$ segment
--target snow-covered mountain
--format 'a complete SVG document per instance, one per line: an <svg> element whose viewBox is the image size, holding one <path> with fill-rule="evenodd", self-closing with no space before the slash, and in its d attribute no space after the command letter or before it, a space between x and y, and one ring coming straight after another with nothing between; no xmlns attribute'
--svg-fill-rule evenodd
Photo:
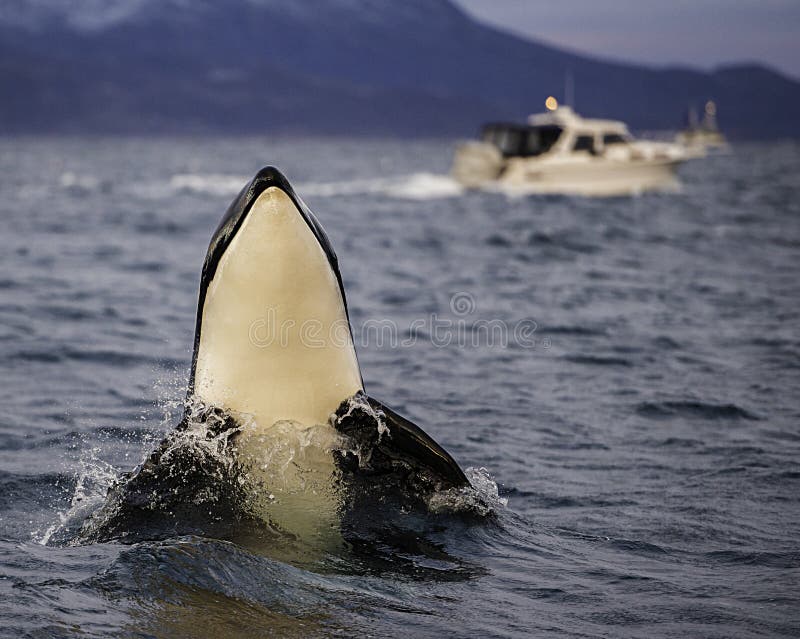
<svg viewBox="0 0 800 639"><path fill-rule="evenodd" d="M477 23L448 0L3 0L0 8L0 131L111 131L300 130L314 132L425 134L471 133L483 119L520 118L539 107L548 94L560 95L567 72L573 77L579 109L585 114L619 117L642 129L678 127L684 107L714 97L720 105L720 123L730 133L753 136L796 135L800 108L800 84L762 67L739 67L707 73L686 69L654 69L602 62L524 40Z"/></svg>
<svg viewBox="0 0 800 639"><path fill-rule="evenodd" d="M57 22L77 31L91 31L146 17L164 17L178 12L191 13L201 13L216 9L230 11L238 5L248 4L255 9L279 12L284 16L297 20L317 21L325 15L345 15L351 18L356 17L359 21L377 23L399 20L409 26L436 15L440 17L464 19L465 15L452 4L427 0L406 0L395 2L387 0L244 0L240 2L221 0L4 0L0 7L0 24L36 31L43 26Z"/></svg>

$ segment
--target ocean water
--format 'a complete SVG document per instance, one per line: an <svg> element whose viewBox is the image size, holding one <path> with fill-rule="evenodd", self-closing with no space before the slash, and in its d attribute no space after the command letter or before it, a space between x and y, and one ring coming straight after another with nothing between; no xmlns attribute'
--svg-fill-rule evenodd
<svg viewBox="0 0 800 639"><path fill-rule="evenodd" d="M464 193L446 176L452 141L236 139L19 139L0 140L0 210L3 244L0 262L0 632L1 637L474 637L794 637L800 632L800 145L738 145L732 154L689 163L681 168L682 191L629 198L509 197L499 193ZM112 479L137 465L180 418L192 344L200 267L213 229L238 189L266 163L281 168L324 225L339 256L366 390L426 428L490 493L496 482L500 495L493 517L402 514L379 526L366 514L361 546L328 553L306 547L302 538L262 549L198 535L127 544L68 545L64 534L98 508Z"/></svg>

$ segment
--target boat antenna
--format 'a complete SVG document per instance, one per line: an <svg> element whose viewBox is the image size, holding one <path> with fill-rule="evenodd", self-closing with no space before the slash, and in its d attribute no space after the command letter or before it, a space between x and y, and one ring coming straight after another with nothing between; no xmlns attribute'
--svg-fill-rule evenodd
<svg viewBox="0 0 800 639"><path fill-rule="evenodd" d="M574 81L572 71L571 69L566 69L565 74L564 102L564 103L570 106L574 109L575 108L574 99Z"/></svg>

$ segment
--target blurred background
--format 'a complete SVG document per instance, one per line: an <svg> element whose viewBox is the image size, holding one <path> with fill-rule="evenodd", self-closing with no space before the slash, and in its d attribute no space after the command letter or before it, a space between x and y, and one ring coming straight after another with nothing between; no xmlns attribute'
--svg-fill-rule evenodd
<svg viewBox="0 0 800 639"><path fill-rule="evenodd" d="M4 0L0 13L0 133L103 133L294 132L335 134L436 135L471 134L483 119L518 119L539 108L549 94L560 99L569 76L575 103L583 115L620 118L637 130L678 129L688 105L701 105L711 98L720 105L719 125L733 139L796 136L800 101L798 34L800 8L793 0L669 2L623 0L542 2L527 0L305 0L291 3L280 0L91 0Z"/></svg>

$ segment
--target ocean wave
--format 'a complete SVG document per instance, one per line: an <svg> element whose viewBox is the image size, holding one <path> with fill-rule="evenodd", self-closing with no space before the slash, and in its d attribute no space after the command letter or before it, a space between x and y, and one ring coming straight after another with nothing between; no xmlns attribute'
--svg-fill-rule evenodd
<svg viewBox="0 0 800 639"><path fill-rule="evenodd" d="M222 196L235 196L248 183L249 178L245 176L222 174L176 174L171 177L169 185L173 193L186 192Z"/></svg>
<svg viewBox="0 0 800 639"><path fill-rule="evenodd" d="M632 367L634 363L630 360L625 358L606 356L572 355L563 357L567 361L577 364L593 366L613 366Z"/></svg>
<svg viewBox="0 0 800 639"><path fill-rule="evenodd" d="M745 409L733 404L718 404L693 400L681 401L644 402L637 405L636 412L642 416L655 419L679 416L690 418L711 419L735 419L758 420L758 416Z"/></svg>
<svg viewBox="0 0 800 639"><path fill-rule="evenodd" d="M70 171L66 171L60 175L58 183L61 188L70 192L76 195L82 195L100 191L104 193L110 193L113 188L113 184L111 180L101 178L95 175L80 174Z"/></svg>

